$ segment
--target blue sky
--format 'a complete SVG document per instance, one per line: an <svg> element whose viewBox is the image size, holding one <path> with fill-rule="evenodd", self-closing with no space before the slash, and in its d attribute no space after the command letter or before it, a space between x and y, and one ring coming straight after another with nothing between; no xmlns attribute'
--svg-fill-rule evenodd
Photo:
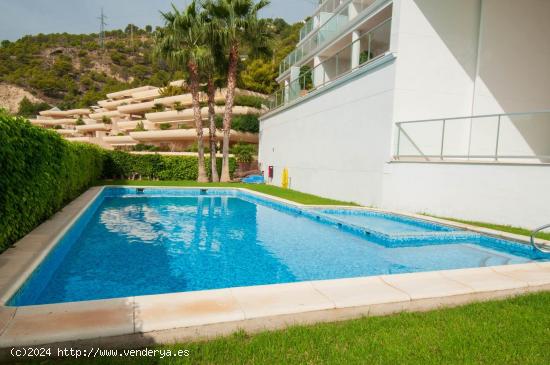
<svg viewBox="0 0 550 365"><path fill-rule="evenodd" d="M27 34L48 33L59 33L64 32L77 34L98 32L99 26L98 18L102 6L108 18L106 30L124 28L127 24L132 23L142 27L148 24L155 26L161 24L159 10L168 10L172 2L179 7L183 7L190 0L0 0L0 40L6 39L15 40ZM261 14L266 17L281 17L290 22L300 21L312 13L315 7L316 0L272 0L270 7Z"/></svg>

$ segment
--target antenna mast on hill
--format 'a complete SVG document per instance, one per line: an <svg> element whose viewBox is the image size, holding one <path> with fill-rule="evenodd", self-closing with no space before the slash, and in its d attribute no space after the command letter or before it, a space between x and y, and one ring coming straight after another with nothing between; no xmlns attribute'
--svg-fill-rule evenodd
<svg viewBox="0 0 550 365"><path fill-rule="evenodd" d="M99 45L102 50L104 50L105 46L105 26L108 24L104 21L108 17L104 14L103 9L102 7L101 10L101 14L99 18L100 22L99 44Z"/></svg>

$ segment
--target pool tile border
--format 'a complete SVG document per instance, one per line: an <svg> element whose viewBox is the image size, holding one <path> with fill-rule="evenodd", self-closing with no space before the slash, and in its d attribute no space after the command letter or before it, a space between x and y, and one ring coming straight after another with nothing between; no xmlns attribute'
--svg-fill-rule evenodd
<svg viewBox="0 0 550 365"><path fill-rule="evenodd" d="M128 347L159 343L169 343L225 335L240 329L250 332L282 328L290 325L333 321L407 311L420 311L484 300L503 298L528 292L550 291L550 261L525 264L366 277L269 285L89 301L19 307L0 306L0 357L11 347L52 344L77 346L100 345L114 347ZM105 187L95 187L90 189L19 241L0 256L0 299L3 305L35 269L63 235L92 203ZM313 207L241 188L231 188L299 208ZM473 227L476 232L527 243L524 237ZM407 216L467 229L464 225L429 217L407 214ZM200 187L171 187L169 189L200 189ZM369 208L348 208L339 206L338 209L373 209ZM209 190L228 189L207 187Z"/></svg>

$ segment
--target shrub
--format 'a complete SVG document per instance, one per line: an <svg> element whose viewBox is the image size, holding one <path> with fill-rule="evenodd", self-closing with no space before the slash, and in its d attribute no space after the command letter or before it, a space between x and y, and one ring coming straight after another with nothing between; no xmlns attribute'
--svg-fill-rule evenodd
<svg viewBox="0 0 550 365"><path fill-rule="evenodd" d="M259 133L259 119L257 115L253 114L248 114L246 115L238 115L233 117L232 124L232 129L237 131L255 133Z"/></svg>
<svg viewBox="0 0 550 365"><path fill-rule="evenodd" d="M97 147L91 145L68 142L53 131L33 126L27 121L21 118L16 118L0 113L0 137L3 142L0 147L0 218L0 252L6 248L31 230L85 190L101 175L103 165L104 151Z"/></svg>
<svg viewBox="0 0 550 365"><path fill-rule="evenodd" d="M154 112L162 112L166 109L164 105L160 103L156 103L151 110Z"/></svg>
<svg viewBox="0 0 550 365"><path fill-rule="evenodd" d="M85 125L85 123L81 115L80 117L79 115L78 119L77 119L75 124L78 126Z"/></svg>
<svg viewBox="0 0 550 365"><path fill-rule="evenodd" d="M107 124L112 124L112 122L111 118L107 117L108 116L103 116L102 119L102 123Z"/></svg>
<svg viewBox="0 0 550 365"><path fill-rule="evenodd" d="M160 149L156 146L139 143L140 144L136 144L133 149L135 151L157 151Z"/></svg>
<svg viewBox="0 0 550 365"><path fill-rule="evenodd" d="M171 123L161 123L159 126L161 130L166 130L171 129L172 125Z"/></svg>
<svg viewBox="0 0 550 365"><path fill-rule="evenodd" d="M250 163L253 161L253 157L256 152L256 149L254 145L248 144L242 144L241 143L234 145L232 148L232 152L235 156L236 157L236 161L240 163Z"/></svg>
<svg viewBox="0 0 550 365"><path fill-rule="evenodd" d="M231 127L232 130L243 132L259 133L259 117L254 114L248 114L246 115L239 115L233 116ZM216 115L215 119L216 129L223 129L223 117L220 115Z"/></svg>
<svg viewBox="0 0 550 365"><path fill-rule="evenodd" d="M45 110L50 109L50 105L44 102L33 103L25 96L21 101L19 105L19 109L17 115L27 117L35 116L41 111Z"/></svg>
<svg viewBox="0 0 550 365"><path fill-rule="evenodd" d="M169 85L165 87L160 89L160 96L165 97L175 96L187 93L189 92L188 88L185 86L177 86Z"/></svg>
<svg viewBox="0 0 550 365"><path fill-rule="evenodd" d="M198 144L199 143L195 142L190 145L186 147L185 151L188 152L198 152ZM205 140L204 147L204 153L206 154L210 153L210 149L207 140Z"/></svg>
<svg viewBox="0 0 550 365"><path fill-rule="evenodd" d="M135 129L133 130L136 131L146 131L146 129L145 129L143 121L139 121L136 125Z"/></svg>
<svg viewBox="0 0 550 365"><path fill-rule="evenodd" d="M222 129L223 127L223 116L220 115L216 115L215 118L215 124L217 129Z"/></svg>
<svg viewBox="0 0 550 365"><path fill-rule="evenodd" d="M178 111L182 111L186 108L182 105L182 103L178 101L179 102L175 102L173 105L174 110Z"/></svg>
<svg viewBox="0 0 550 365"><path fill-rule="evenodd" d="M250 95L237 95L235 98L235 105L240 106L247 106L256 108L261 109L262 105L262 104L266 104L267 102L264 98L256 96Z"/></svg>

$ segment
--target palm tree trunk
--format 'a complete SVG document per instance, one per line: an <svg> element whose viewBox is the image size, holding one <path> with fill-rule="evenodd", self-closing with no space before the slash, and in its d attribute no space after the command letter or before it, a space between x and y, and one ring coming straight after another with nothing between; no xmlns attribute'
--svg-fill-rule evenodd
<svg viewBox="0 0 550 365"><path fill-rule="evenodd" d="M239 58L239 49L238 44L233 44L230 49L228 73L228 77L225 106L225 110L223 122L223 157L221 178L221 182L226 182L230 181L229 162L229 146L231 126L234 101L235 87L236 89L237 70Z"/></svg>
<svg viewBox="0 0 550 365"><path fill-rule="evenodd" d="M199 97L199 90L198 69L196 64L192 62L188 62L188 67L190 82L190 89L192 96L192 102L197 136L198 156L198 175L197 182L208 182L208 178L205 169L204 148L202 119L200 102Z"/></svg>
<svg viewBox="0 0 550 365"><path fill-rule="evenodd" d="M219 178L217 170L216 151L216 143L217 145L216 136L215 113L215 86L211 75L208 79L207 91L208 97L209 125L210 156L211 160L211 178L212 182L219 182Z"/></svg>

